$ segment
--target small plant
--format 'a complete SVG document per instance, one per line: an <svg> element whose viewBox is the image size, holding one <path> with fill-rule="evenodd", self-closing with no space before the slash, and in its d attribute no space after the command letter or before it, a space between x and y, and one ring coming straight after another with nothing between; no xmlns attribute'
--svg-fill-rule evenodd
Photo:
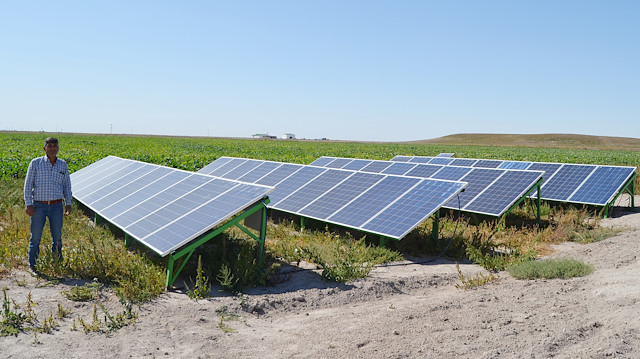
<svg viewBox="0 0 640 359"><path fill-rule="evenodd" d="M58 303L57 307L57 311L56 314L57 318L61 319L65 318L71 313L71 309L68 309L64 307L61 303Z"/></svg>
<svg viewBox="0 0 640 359"><path fill-rule="evenodd" d="M221 268L216 278L222 287L228 290L233 288L236 283L237 283L237 279L234 279L233 273L232 273L230 268L226 264L222 264Z"/></svg>
<svg viewBox="0 0 640 359"><path fill-rule="evenodd" d="M236 331L224 323L226 322L225 321L233 320L237 320L238 319L238 315L229 312L227 307L226 306L222 306L222 307L216 310L216 312L219 316L220 319L218 325L216 326L224 331L222 332L228 333L232 333Z"/></svg>
<svg viewBox="0 0 640 359"><path fill-rule="evenodd" d="M115 316L112 316L102 304L98 304L105 315L105 322L108 331L114 331L123 328L123 327L133 323L137 320L137 316L131 310L126 308L122 313Z"/></svg>
<svg viewBox="0 0 640 359"><path fill-rule="evenodd" d="M102 330L102 326L97 314L97 306L94 302L93 307L92 318L92 322L90 323L86 323L82 318L78 318L78 320L83 329L84 333L97 332L101 332Z"/></svg>
<svg viewBox="0 0 640 359"><path fill-rule="evenodd" d="M515 263L506 269L514 278L521 279L538 279L543 278L547 279L562 278L567 278L585 276L591 274L594 270L593 265L589 264L573 259L564 258L566 259L551 259L539 261L530 261Z"/></svg>
<svg viewBox="0 0 640 359"><path fill-rule="evenodd" d="M458 278L461 283L455 285L457 289L462 289L466 290L475 288L486 284L495 282L499 280L499 276L495 275L491 272L487 275L479 273L472 277L468 277L463 274L460 268L458 263L456 263L456 267Z"/></svg>
<svg viewBox="0 0 640 359"><path fill-rule="evenodd" d="M196 278L196 282L193 288L189 288L185 282L185 286L187 289L187 294L190 299L204 299L210 297L210 284L207 277L203 273L202 265L201 256L198 257L198 262Z"/></svg>
<svg viewBox="0 0 640 359"><path fill-rule="evenodd" d="M13 309L12 306L12 301L8 298L7 293L7 288L3 287L3 293L2 314L0 322L0 336L16 335L23 330L24 326L28 319L27 315L23 313L17 312L18 306L13 300Z"/></svg>
<svg viewBox="0 0 640 359"><path fill-rule="evenodd" d="M98 299L100 290L103 285L97 282L93 282L91 283L87 283L83 286L74 286L67 290L63 290L61 293L68 299L73 301L84 302L93 300Z"/></svg>

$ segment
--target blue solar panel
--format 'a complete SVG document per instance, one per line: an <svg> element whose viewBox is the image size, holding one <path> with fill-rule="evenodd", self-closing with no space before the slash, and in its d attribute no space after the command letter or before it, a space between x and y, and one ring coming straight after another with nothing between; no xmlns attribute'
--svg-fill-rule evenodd
<svg viewBox="0 0 640 359"><path fill-rule="evenodd" d="M335 157L328 157L322 156L324 157L321 157L312 162L310 165L319 166L323 166L323 167L330 163L336 159Z"/></svg>
<svg viewBox="0 0 640 359"><path fill-rule="evenodd" d="M393 158L392 161L403 162L408 162L411 158L411 156L404 156L398 155Z"/></svg>
<svg viewBox="0 0 640 359"><path fill-rule="evenodd" d="M540 197L543 199L597 205L603 206L612 201L635 171L633 167L586 165L538 162L462 159L455 159L450 165L458 165L491 168L499 164L499 169L514 170L543 171L543 183ZM432 157L395 156L393 162L397 159L415 161L431 161ZM613 168L610 170L597 170L597 174L593 172L596 167L602 167ZM537 191L533 191L530 197L537 197ZM439 171L437 176L432 177L442 176Z"/></svg>
<svg viewBox="0 0 640 359"><path fill-rule="evenodd" d="M281 163L273 162L264 162L258 166L244 175L238 178L239 181L254 183L256 182L269 173L270 173L281 165Z"/></svg>
<svg viewBox="0 0 640 359"><path fill-rule="evenodd" d="M380 173L381 172L392 164L392 162L384 161L373 161L373 162L361 169L361 171L366 172Z"/></svg>
<svg viewBox="0 0 640 359"><path fill-rule="evenodd" d="M429 161L429 164L450 165L449 164L454 161L454 159L450 158L440 157L436 157Z"/></svg>
<svg viewBox="0 0 640 359"><path fill-rule="evenodd" d="M443 168L431 176L430 178L446 180L459 180L469 172L473 169L472 168L466 167L460 167L448 166Z"/></svg>
<svg viewBox="0 0 640 359"><path fill-rule="evenodd" d="M231 179L235 180L251 171L264 162L262 161L252 160L250 159L236 167L223 175L223 177L227 179Z"/></svg>
<svg viewBox="0 0 640 359"><path fill-rule="evenodd" d="M304 166L279 183L275 184L276 189L269 195L271 201L270 206L273 207L277 205L279 201L295 191L302 186L315 178L319 175L328 170L325 168Z"/></svg>
<svg viewBox="0 0 640 359"><path fill-rule="evenodd" d="M482 191L487 187L506 170L487 169L481 168L475 168L471 171L459 181L468 182L468 186L466 187L464 192L459 195L459 203L458 200L451 200L444 205L447 207L458 209L458 204L459 204L464 208L468 202L472 200Z"/></svg>
<svg viewBox="0 0 640 359"><path fill-rule="evenodd" d="M456 154L454 153L441 153L435 156L440 158L442 157L447 158L453 157Z"/></svg>
<svg viewBox="0 0 640 359"><path fill-rule="evenodd" d="M508 209L520 198L526 194L542 176L542 172L524 171L507 171L475 198L468 205L464 207L464 211L471 211L495 216L500 215Z"/></svg>
<svg viewBox="0 0 640 359"><path fill-rule="evenodd" d="M408 176L421 177L426 178L430 177L435 173L442 169L444 167L440 165L438 165L418 164L415 168L405 174Z"/></svg>
<svg viewBox="0 0 640 359"><path fill-rule="evenodd" d="M405 174L416 166L418 165L416 164L400 162L396 162L398 163L393 163L388 167L381 172L381 173L386 174L403 175Z"/></svg>
<svg viewBox="0 0 640 359"><path fill-rule="evenodd" d="M337 222L358 228L388 205L401 196L421 180L417 178L397 177L386 177L363 194L336 213L327 219L331 221Z"/></svg>
<svg viewBox="0 0 640 359"><path fill-rule="evenodd" d="M409 159L409 162L416 163L426 163L430 162L433 158L434 157L425 157L421 156L419 157L411 157L413 158Z"/></svg>
<svg viewBox="0 0 640 359"><path fill-rule="evenodd" d="M210 174L215 170L232 160L232 158L228 157L220 157L209 164L200 170L199 173Z"/></svg>
<svg viewBox="0 0 640 359"><path fill-rule="evenodd" d="M590 165L582 165L564 164L551 178L546 180L541 189L541 194L545 199L549 199L563 201L567 201L573 193L582 183L589 174L595 170L596 166Z"/></svg>
<svg viewBox="0 0 640 359"><path fill-rule="evenodd" d="M243 159L233 158L231 160L216 168L207 172L206 174L207 174L219 177L224 177L225 174L244 163L247 162L247 159ZM202 173L204 172L200 172L198 173ZM217 159L216 162L218 161Z"/></svg>
<svg viewBox="0 0 640 359"><path fill-rule="evenodd" d="M629 167L599 166L574 194L568 199L573 202L601 205L605 205L611 201L615 195L621 188L624 183L631 177L636 168Z"/></svg>
<svg viewBox="0 0 640 359"><path fill-rule="evenodd" d="M376 233L382 233L400 238L407 234L439 208L441 204L457 193L465 186L464 183L451 184L427 179L419 183L400 198L369 221L364 224L363 228L368 231Z"/></svg>
<svg viewBox="0 0 640 359"><path fill-rule="evenodd" d="M360 170L366 166L373 162L374 161L369 160L355 159L353 161L343 167L343 169L351 170L355 170L356 171Z"/></svg>
<svg viewBox="0 0 640 359"><path fill-rule="evenodd" d="M354 172L335 170L328 170L302 186L282 200L275 204L273 208L295 213L328 191L349 176Z"/></svg>
<svg viewBox="0 0 640 359"><path fill-rule="evenodd" d="M258 184L271 186L275 185L279 183L297 171L303 168L305 166L293 164L283 164L268 174L261 178L255 183Z"/></svg>
<svg viewBox="0 0 640 359"><path fill-rule="evenodd" d="M322 167L333 168L341 168L354 160L350 159L344 158L338 158L333 161Z"/></svg>
<svg viewBox="0 0 640 359"><path fill-rule="evenodd" d="M373 185L385 177L382 175L370 173L357 172L337 186L318 198L300 211L300 214L310 217L323 220L340 209L346 204L362 194Z"/></svg>
<svg viewBox="0 0 640 359"><path fill-rule="evenodd" d="M163 256L191 241L198 235L207 231L263 198L270 192L273 188L237 182L146 163L110 156L71 174L72 179L84 184L81 191L74 191L74 197L99 215L120 228L125 232ZM193 224L188 229L174 230L170 236L162 236L166 229L174 228L178 221ZM224 208L209 208L209 203L223 197L228 198ZM223 159L224 165L208 167L219 168L233 160ZM196 212L203 208L208 208L206 213ZM251 193L251 198L247 198L247 193ZM233 202L234 206L226 205Z"/></svg>
<svg viewBox="0 0 640 359"><path fill-rule="evenodd" d="M454 159L450 164L450 165L455 166L460 166L471 167L478 161L474 159Z"/></svg>
<svg viewBox="0 0 640 359"><path fill-rule="evenodd" d="M496 168L500 166L503 162L504 161L496 160L479 160L472 166L474 167L487 168Z"/></svg>
<svg viewBox="0 0 640 359"><path fill-rule="evenodd" d="M531 164L531 162L515 161L504 161L499 167L499 168L504 169L514 169L523 170L528 169L528 168Z"/></svg>

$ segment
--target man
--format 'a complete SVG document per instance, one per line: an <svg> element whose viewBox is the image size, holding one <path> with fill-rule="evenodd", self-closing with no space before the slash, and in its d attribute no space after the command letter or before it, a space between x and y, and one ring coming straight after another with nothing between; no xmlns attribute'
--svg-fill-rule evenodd
<svg viewBox="0 0 640 359"><path fill-rule="evenodd" d="M24 199L26 207L26 212L30 217L30 238L28 254L29 266L35 272L36 260L38 256L41 238L46 218L48 218L52 240L51 249L54 258L62 259L62 249L63 199L65 204L64 211L65 216L70 213L72 195L70 178L66 162L56 157L59 150L58 139L50 137L45 140L43 149L46 156L34 158L30 163L28 168L24 186Z"/></svg>

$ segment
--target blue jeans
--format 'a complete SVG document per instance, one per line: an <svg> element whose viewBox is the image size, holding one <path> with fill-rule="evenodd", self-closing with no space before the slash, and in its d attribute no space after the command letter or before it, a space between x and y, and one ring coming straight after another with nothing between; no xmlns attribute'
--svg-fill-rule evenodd
<svg viewBox="0 0 640 359"><path fill-rule="evenodd" d="M53 258L62 259L62 243L61 239L63 219L63 202L50 205L38 202L34 202L34 207L35 211L30 220L30 229L31 233L29 245L28 258L30 266L35 266L39 251L42 234L46 219L49 218L49 226L52 239L51 247Z"/></svg>

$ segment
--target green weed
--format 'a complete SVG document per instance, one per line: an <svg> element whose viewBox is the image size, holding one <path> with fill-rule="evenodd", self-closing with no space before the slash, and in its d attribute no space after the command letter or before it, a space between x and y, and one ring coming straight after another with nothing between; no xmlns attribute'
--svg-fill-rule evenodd
<svg viewBox="0 0 640 359"><path fill-rule="evenodd" d="M481 273L477 273L474 277L470 277L463 275L458 263L456 263L457 276L461 283L455 285L457 289L462 289L466 290L475 288L486 284L493 283L499 280L499 276L495 275L491 272L487 275Z"/></svg>
<svg viewBox="0 0 640 359"><path fill-rule="evenodd" d="M562 278L568 278L585 276L591 274L594 270L593 266L584 262L572 259L550 259L538 261L530 261L515 263L507 268L507 271L514 277L518 279L538 279L543 278L547 279Z"/></svg>

